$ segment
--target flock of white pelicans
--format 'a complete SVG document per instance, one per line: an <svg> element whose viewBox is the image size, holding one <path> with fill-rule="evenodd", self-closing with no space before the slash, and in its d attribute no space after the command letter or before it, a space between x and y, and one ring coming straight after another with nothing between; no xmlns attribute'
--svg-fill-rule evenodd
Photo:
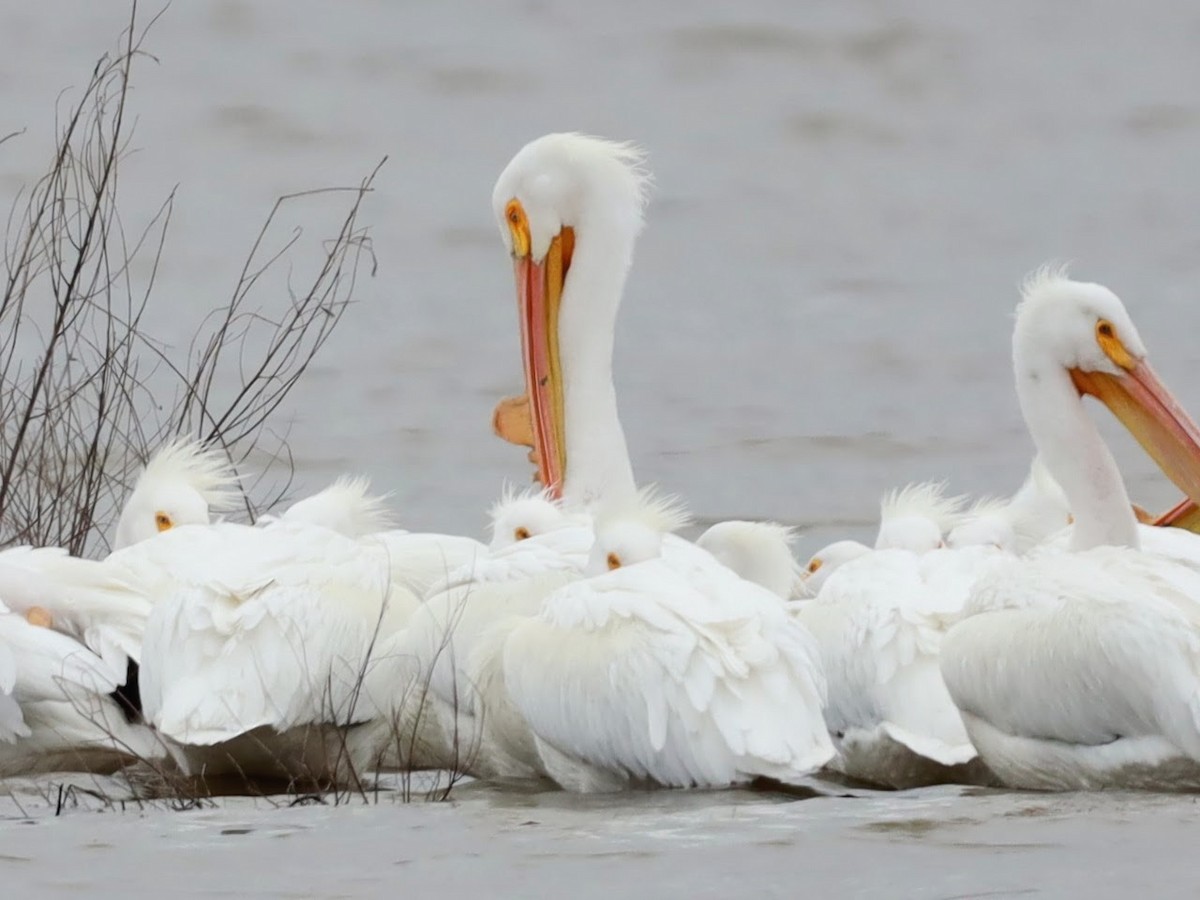
<svg viewBox="0 0 1200 900"><path fill-rule="evenodd" d="M934 485L911 486L885 497L876 545L839 541L798 564L787 529L768 523L725 521L691 542L673 534L687 521L676 502L637 488L620 425L611 369L615 319L643 217L647 177L633 148L579 135L555 133L527 144L503 170L492 203L516 278L527 393L499 404L494 425L503 438L529 446L542 491L505 496L493 507L491 540L394 530L382 501L351 477L255 526L219 520L238 484L221 457L184 443L170 444L148 463L121 516L108 558L80 560L57 548L12 547L0 555L0 776L70 768L106 773L135 761L156 761L187 774L336 781L375 771L446 768L484 779L535 779L580 792L648 786L717 788L766 779L788 784L825 769L865 783L894 788L949 782L1049 789L1200 789L1200 538L1184 528L1197 519L1190 499L1154 523L1131 503L1112 455L1085 410L1085 393L1107 404L1187 497L1200 499L1200 431L1156 377L1130 314L1110 290L1045 269L1026 280L1016 315L1012 359L1021 410L1037 451L1028 480L1012 498L967 504Z"/></svg>

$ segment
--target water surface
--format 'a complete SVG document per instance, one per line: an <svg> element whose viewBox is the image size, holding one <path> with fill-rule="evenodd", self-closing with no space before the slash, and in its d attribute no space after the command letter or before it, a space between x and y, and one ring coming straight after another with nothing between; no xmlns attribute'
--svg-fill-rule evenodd
<svg viewBox="0 0 1200 900"><path fill-rule="evenodd" d="M868 534L879 493L906 480L948 476L956 490L1003 492L1019 483L1031 452L1011 388L1009 333L1019 278L1046 259L1075 260L1078 275L1107 283L1128 301L1157 367L1187 405L1200 409L1199 181L1194 174L1200 131L1200 7L1180 0L1121 6L1082 2L728 2L572 4L547 0L441 3L227 0L174 4L154 28L134 72L135 138L121 174L121 210L128 227L146 220L174 187L178 197L154 296L154 328L179 348L200 316L229 296L250 243L277 194L357 181L389 155L363 216L373 227L379 275L359 282L356 304L284 412L304 491L343 471L365 472L395 494L408 527L477 532L504 479L527 479L523 453L490 437L491 405L520 385L511 276L489 209L492 181L522 143L546 131L575 129L639 141L648 149L657 184L620 319L615 377L637 474L685 496L699 517L766 516L806 526L804 551L833 536ZM1178 868L1190 855L1196 810L1191 798L970 796L954 789L785 803L746 794L637 796L601 803L545 794L527 802L475 787L451 805L380 805L282 810L248 800L178 815L157 809L96 812L4 809L0 869L14 895L244 894L252 883L274 896L492 892L501 878L521 893L632 894L731 896L753 883L755 893L933 897L1192 892ZM61 0L0 9L0 133L28 129L0 148L0 197L9 200L46 164L59 91L81 84L125 23L122 4ZM1119 454L1136 498L1154 508L1173 496L1127 440ZM320 231L309 231L294 276L315 258ZM309 209L297 221L330 223L337 204Z"/></svg>

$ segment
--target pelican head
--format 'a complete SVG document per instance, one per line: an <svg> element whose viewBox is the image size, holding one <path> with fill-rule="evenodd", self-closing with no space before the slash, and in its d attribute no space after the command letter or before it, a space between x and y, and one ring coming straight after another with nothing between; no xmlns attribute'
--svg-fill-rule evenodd
<svg viewBox="0 0 1200 900"><path fill-rule="evenodd" d="M1065 371L1078 395L1092 395L1105 404L1133 435L1169 478L1193 499L1200 498L1200 430L1149 366L1145 345L1119 297L1102 285L1070 280L1061 269L1042 268L1024 283L1014 334L1013 355L1019 395L1028 422L1039 391L1033 387Z"/></svg>
<svg viewBox="0 0 1200 900"><path fill-rule="evenodd" d="M113 545L115 550L129 546L180 525L208 524L212 513L226 511L234 507L240 497L239 479L221 449L206 449L199 443L178 439L167 444L154 454L145 466L119 518Z"/></svg>
<svg viewBox="0 0 1200 900"><path fill-rule="evenodd" d="M596 538L585 569L585 575L592 576L661 557L664 536L687 525L690 519L679 498L659 493L652 485L636 493L633 497L607 502L597 511L595 522Z"/></svg>
<svg viewBox="0 0 1200 900"><path fill-rule="evenodd" d="M585 431L585 422L576 408L584 408L595 399L583 395L568 403L568 392L611 394L611 356L615 319L636 238L642 227L648 176L642 168L642 154L633 146L576 134L549 134L523 146L500 175L493 192L493 209L505 247L514 261L527 397L500 405L494 421L498 433L510 441L531 446L538 479L554 499L562 498L567 477L568 443L575 437L572 452L614 455L605 448L586 450L597 443Z"/></svg>
<svg viewBox="0 0 1200 900"><path fill-rule="evenodd" d="M819 550L809 560L802 575L802 595L810 597L816 596L827 579L838 569L850 561L872 552L871 548L857 541L851 540L842 540L830 544Z"/></svg>
<svg viewBox="0 0 1200 900"><path fill-rule="evenodd" d="M968 546L993 546L1004 551L1017 552L1017 536L1016 531L1009 517L1009 502L998 498L986 497L976 502L964 516L963 521L950 531L946 540L946 545L956 549Z"/></svg>
<svg viewBox="0 0 1200 900"><path fill-rule="evenodd" d="M395 527L395 518L387 506L387 495L371 495L369 479L361 476L341 476L331 485L318 493L294 503L279 519L284 522L303 523L324 527L350 538L359 538Z"/></svg>
<svg viewBox="0 0 1200 900"><path fill-rule="evenodd" d="M875 545L876 549L904 549L920 554L944 546L943 535L953 529L961 520L961 510L966 498L959 496L945 496L945 483L937 482L910 484L901 489L887 492L881 502L880 513L880 526Z"/></svg>
<svg viewBox="0 0 1200 900"><path fill-rule="evenodd" d="M491 509L492 537L489 546L494 552L534 536L544 534L576 523L578 518L568 515L544 490L534 489L516 493L507 489L502 497Z"/></svg>

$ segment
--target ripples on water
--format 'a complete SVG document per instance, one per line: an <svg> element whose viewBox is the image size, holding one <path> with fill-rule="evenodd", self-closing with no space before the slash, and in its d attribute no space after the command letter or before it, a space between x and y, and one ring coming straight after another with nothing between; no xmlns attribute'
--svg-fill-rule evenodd
<svg viewBox="0 0 1200 900"><path fill-rule="evenodd" d="M702 518L757 514L816 526L807 543L866 528L881 490L910 479L949 475L956 490L1008 491L1020 480L1030 452L1010 385L1008 336L1017 280L1046 258L1076 259L1078 274L1108 283L1128 300L1161 373L1191 407L1200 407L1196 148L1200 132L1200 8L1184 0L1125 5L1017 0L1003 4L707 2L493 0L463 3L232 1L173 4L153 31L134 75L135 149L121 176L125 224L146 220L174 185L179 194L156 293L156 331L179 340L205 311L227 298L254 235L277 194L359 180L384 153L392 156L367 207L381 264L289 409L302 490L345 470L364 471L397 493L410 526L475 531L504 478L525 479L524 454L489 437L491 405L520 382L510 276L489 212L492 181L523 142L548 130L579 129L642 142L658 183L619 327L617 376L623 416L639 476L683 493ZM188 816L77 816L35 829L12 823L0 859L6 885L71 897L167 876L175 891L206 884L240 894L251 884L302 894L492 890L500 878L633 892L656 880L689 895L734 895L750 875L790 896L802 885L944 897L979 890L1119 893L1184 885L1170 861L1187 860L1192 804L1172 798L971 798L941 789L883 798L778 804L675 794L600 803L467 792L459 806L396 808L257 810L238 803ZM0 196L7 200L45 164L58 91L81 83L124 24L122 4L62 0L0 8L0 133L29 128L0 149ZM1136 495L1152 507L1171 497L1127 441L1121 454Z"/></svg>
<svg viewBox="0 0 1200 900"><path fill-rule="evenodd" d="M528 477L522 453L489 437L490 406L520 379L509 271L489 213L491 183L522 142L548 130L579 129L643 142L658 180L618 331L618 391L638 474L685 495L701 518L756 514L843 531L871 520L880 491L910 479L949 475L956 490L1007 491L1019 481L1030 452L1010 385L1008 334L1017 280L1045 258L1076 259L1078 274L1108 283L1129 301L1158 367L1187 404L1199 408L1196 215L1200 9L1182 0L1124 7L1026 0L980 9L975 4L745 2L575 4L510 0L465 5L230 1L173 5L155 27L134 75L135 152L124 169L122 211L128 224L146 218L175 184L179 194L157 289L159 332L179 338L201 313L227 297L255 231L278 193L359 180L384 153L392 156L367 207L381 266L289 409L302 490L345 470L365 471L397 494L410 526L475 531L503 479ZM0 148L0 193L8 200L47 157L54 100L62 87L80 84L125 23L121 4L11 4L0 13L0 133L28 126L28 134ZM1136 495L1152 507L1171 498L1128 442L1122 455Z"/></svg>

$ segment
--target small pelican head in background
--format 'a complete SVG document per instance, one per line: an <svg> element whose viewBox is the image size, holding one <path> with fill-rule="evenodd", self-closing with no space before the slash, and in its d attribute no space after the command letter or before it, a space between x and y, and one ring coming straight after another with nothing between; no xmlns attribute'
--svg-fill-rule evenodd
<svg viewBox="0 0 1200 900"><path fill-rule="evenodd" d="M567 515L544 489L534 488L519 492L506 488L500 500L493 505L490 514L492 522L490 548L494 551L503 549L524 540L575 524L580 524L578 517Z"/></svg>
<svg viewBox="0 0 1200 900"><path fill-rule="evenodd" d="M596 538L585 569L585 575L593 576L661 557L664 536L688 525L690 518L678 497L659 493L655 486L640 489L633 498L604 503L596 512L595 526Z"/></svg>
<svg viewBox="0 0 1200 900"><path fill-rule="evenodd" d="M209 524L211 514L232 510L242 495L237 475L221 448L206 449L201 443L177 439L165 445L153 455L144 468L119 518L113 545L114 549L124 548L181 525Z"/></svg>

